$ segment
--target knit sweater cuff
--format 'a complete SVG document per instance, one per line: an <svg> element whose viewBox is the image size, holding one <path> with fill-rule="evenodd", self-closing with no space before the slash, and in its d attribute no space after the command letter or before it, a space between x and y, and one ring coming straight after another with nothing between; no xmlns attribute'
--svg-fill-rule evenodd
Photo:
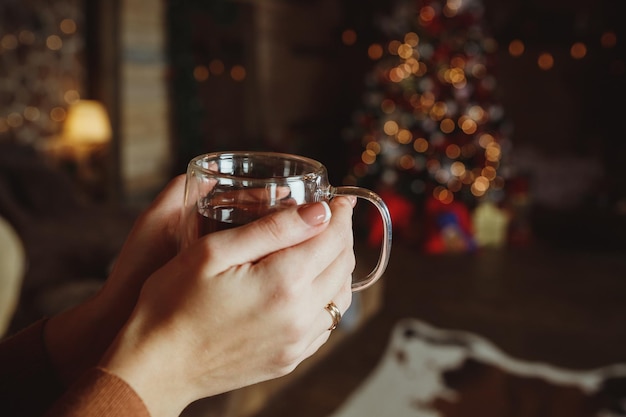
<svg viewBox="0 0 626 417"><path fill-rule="evenodd" d="M122 379L102 368L92 368L74 383L49 412L45 417L69 417L73 416L90 417L97 417L101 416L114 417L130 416L139 417L151 417L143 401L133 389Z"/></svg>

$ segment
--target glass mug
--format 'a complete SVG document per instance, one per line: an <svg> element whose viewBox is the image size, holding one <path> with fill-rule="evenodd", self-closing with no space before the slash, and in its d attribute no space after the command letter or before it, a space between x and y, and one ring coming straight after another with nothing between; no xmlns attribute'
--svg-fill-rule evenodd
<svg viewBox="0 0 626 417"><path fill-rule="evenodd" d="M190 161L187 171L182 219L181 248L185 248L202 235L248 223L274 211L293 206L329 200L335 196L350 195L367 200L376 207L383 221L383 239L378 261L374 268L365 278L352 280L352 291L363 290L375 283L383 274L387 266L390 254L392 235L391 219L387 206L377 194L364 188L350 186L334 187L329 184L326 167L316 160L294 155L268 152L220 152L201 155Z"/></svg>

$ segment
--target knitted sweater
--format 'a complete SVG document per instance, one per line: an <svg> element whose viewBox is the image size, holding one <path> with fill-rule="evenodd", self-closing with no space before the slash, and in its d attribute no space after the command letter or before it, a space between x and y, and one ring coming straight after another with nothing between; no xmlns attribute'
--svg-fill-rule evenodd
<svg viewBox="0 0 626 417"><path fill-rule="evenodd" d="M45 321L41 320L22 331L0 343L0 402L3 415L16 417L29 416L63 417L78 416L86 417L101 416L113 417L122 416L149 417L148 411L140 397L126 382L101 367L89 369L69 387L64 387L58 379L49 359L43 341L42 334Z"/></svg>

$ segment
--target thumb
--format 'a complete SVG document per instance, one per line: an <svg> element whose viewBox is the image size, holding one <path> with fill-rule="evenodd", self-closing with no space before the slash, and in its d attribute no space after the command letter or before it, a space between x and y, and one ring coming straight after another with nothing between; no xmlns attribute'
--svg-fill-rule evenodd
<svg viewBox="0 0 626 417"><path fill-rule="evenodd" d="M200 248L210 257L207 265L212 273L218 273L234 266L254 262L272 253L301 243L317 235L326 229L332 215L328 203L323 201L286 209L267 215L251 223L235 228L212 233L200 239L193 247Z"/></svg>

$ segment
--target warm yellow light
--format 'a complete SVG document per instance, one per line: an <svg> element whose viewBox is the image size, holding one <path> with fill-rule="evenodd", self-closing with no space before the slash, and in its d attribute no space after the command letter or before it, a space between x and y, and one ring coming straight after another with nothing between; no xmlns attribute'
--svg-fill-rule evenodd
<svg viewBox="0 0 626 417"><path fill-rule="evenodd" d="M357 35L355 31L351 29L347 29L342 32L342 41L345 45L350 46L355 44L357 39Z"/></svg>
<svg viewBox="0 0 626 417"><path fill-rule="evenodd" d="M491 135L487 133L483 133L479 138L479 145L484 148L487 148L490 144L495 142L495 138Z"/></svg>
<svg viewBox="0 0 626 417"><path fill-rule="evenodd" d="M430 114L431 118L438 121L444 118L447 112L447 105L443 102L439 102L435 103L431 109Z"/></svg>
<svg viewBox="0 0 626 417"><path fill-rule="evenodd" d="M616 33L612 32L606 32L602 34L601 39L601 45L605 48L611 48L615 46L617 41Z"/></svg>
<svg viewBox="0 0 626 417"><path fill-rule="evenodd" d="M6 124L11 127L14 128L21 126L24 122L24 119L22 115L16 112L12 112L7 116L6 120Z"/></svg>
<svg viewBox="0 0 626 417"><path fill-rule="evenodd" d="M63 42L61 38L57 35L51 35L47 37L46 42L46 46L51 50L55 50L53 51L59 50L63 47Z"/></svg>
<svg viewBox="0 0 626 417"><path fill-rule="evenodd" d="M420 9L419 14L419 20L422 25L426 25L430 23L434 18L436 14L435 9L431 6L425 6Z"/></svg>
<svg viewBox="0 0 626 417"><path fill-rule="evenodd" d="M468 134L469 135L474 134L477 130L477 123L473 120L468 118L462 122L461 126L460 126L464 133Z"/></svg>
<svg viewBox="0 0 626 417"><path fill-rule="evenodd" d="M405 65L408 67L410 72L417 75L420 71L420 64L418 60L413 57L410 58L405 61ZM417 51L416 54L417 56Z"/></svg>
<svg viewBox="0 0 626 417"><path fill-rule="evenodd" d="M209 77L209 71L207 67L203 65L197 65L194 69L193 74L195 79L200 82L206 81Z"/></svg>
<svg viewBox="0 0 626 417"><path fill-rule="evenodd" d="M396 40L393 40L388 43L388 51L393 55L398 55L398 50L402 44L400 41Z"/></svg>
<svg viewBox="0 0 626 417"><path fill-rule="evenodd" d="M384 123L383 130L387 135L392 136L397 134L399 129L397 122L391 120Z"/></svg>
<svg viewBox="0 0 626 417"><path fill-rule="evenodd" d="M554 60L553 56L549 53L542 53L539 57L537 62L540 69L544 70L548 70L552 68L554 64Z"/></svg>
<svg viewBox="0 0 626 417"><path fill-rule="evenodd" d="M520 40L517 39L510 42L508 50L509 50L509 54L512 56L517 57L521 56L524 52L525 48L524 43Z"/></svg>
<svg viewBox="0 0 626 417"><path fill-rule="evenodd" d="M500 159L501 155L501 150L499 145L495 143L491 143L486 149L485 152L485 156L488 161L497 161Z"/></svg>
<svg viewBox="0 0 626 417"><path fill-rule="evenodd" d="M443 9L443 13L446 17L450 18L454 17L458 13L458 9L454 9L452 8L447 4L446 4Z"/></svg>
<svg viewBox="0 0 626 417"><path fill-rule="evenodd" d="M451 164L450 170L453 175L457 177L460 177L464 175L466 171L465 165L461 162L459 161L455 161L455 162Z"/></svg>
<svg viewBox="0 0 626 417"><path fill-rule="evenodd" d="M485 177L479 176L478 179L477 177L471 187L471 193L475 196L479 197L485 194L489 188L490 184L489 180Z"/></svg>
<svg viewBox="0 0 626 417"><path fill-rule="evenodd" d="M13 34L5 34L0 41L0 46L5 49L10 50L17 48L18 44L18 38Z"/></svg>
<svg viewBox="0 0 626 417"><path fill-rule="evenodd" d="M231 78L236 81L243 81L246 77L247 73L245 67L241 65L235 65L231 68L230 72Z"/></svg>
<svg viewBox="0 0 626 417"><path fill-rule="evenodd" d="M80 94L77 90L71 89L72 90L67 90L64 94L64 99L67 104L72 104L79 100L80 98Z"/></svg>
<svg viewBox="0 0 626 417"><path fill-rule="evenodd" d="M430 108L435 102L435 97L433 93L431 92L425 92L420 98L420 103L423 107Z"/></svg>
<svg viewBox="0 0 626 417"><path fill-rule="evenodd" d="M451 144L446 147L446 148L445 152L447 157L451 159L456 159L460 156L461 152L461 150L459 146L455 144Z"/></svg>
<svg viewBox="0 0 626 417"><path fill-rule="evenodd" d="M481 64L474 64L471 68L471 74L476 78L480 79L484 78L487 72L485 65Z"/></svg>
<svg viewBox="0 0 626 417"><path fill-rule="evenodd" d="M364 163L368 165L372 164L375 162L376 158L376 154L372 151L371 150L367 150L362 153L361 158Z"/></svg>
<svg viewBox="0 0 626 417"><path fill-rule="evenodd" d="M573 58L576 59L581 59L585 57L587 53L587 49L585 44L581 42L576 42L578 43L574 43L570 49L570 53Z"/></svg>
<svg viewBox="0 0 626 417"><path fill-rule="evenodd" d="M68 143L79 144L104 144L110 140L112 133L110 124L106 109L100 102L92 100L79 100L69 107L63 128L62 135L62 139Z"/></svg>
<svg viewBox="0 0 626 417"><path fill-rule="evenodd" d="M418 76L422 76L426 74L428 70L428 68L426 64L422 62L419 62L419 69L416 69L418 70L413 73Z"/></svg>
<svg viewBox="0 0 626 417"><path fill-rule="evenodd" d="M456 68L462 69L465 68L466 62L464 58L460 56L456 56L452 58L450 62L451 67Z"/></svg>
<svg viewBox="0 0 626 417"><path fill-rule="evenodd" d="M490 166L486 166L482 171L481 173L483 177L484 177L491 181L495 179L496 177L496 170L494 167Z"/></svg>
<svg viewBox="0 0 626 417"><path fill-rule="evenodd" d="M405 129L400 129L397 134L397 139L399 143L404 144L408 144L412 141L413 137L412 134L409 130Z"/></svg>
<svg viewBox="0 0 626 417"><path fill-rule="evenodd" d="M406 78L406 75L402 69L398 67L394 67L396 68L392 68L389 72L389 77L390 81L398 83L399 82Z"/></svg>
<svg viewBox="0 0 626 417"><path fill-rule="evenodd" d="M454 12L455 15L458 12L462 5L462 0L447 0L446 4L446 8L453 12Z"/></svg>
<svg viewBox="0 0 626 417"><path fill-rule="evenodd" d="M448 118L445 119L440 122L440 128L443 133L449 133L453 132L455 128L455 124L453 120Z"/></svg>
<svg viewBox="0 0 626 417"><path fill-rule="evenodd" d="M408 59L412 57L414 51L412 46L406 43L404 43L399 46L397 51L399 56L404 59Z"/></svg>
<svg viewBox="0 0 626 417"><path fill-rule="evenodd" d="M50 112L50 117L53 121L58 122L62 122L66 119L67 113L65 109L61 107L54 107Z"/></svg>
<svg viewBox="0 0 626 417"><path fill-rule="evenodd" d="M383 47L379 44L373 44L369 46L368 51L368 57L373 60L377 60L381 58L382 57L384 52Z"/></svg>
<svg viewBox="0 0 626 417"><path fill-rule="evenodd" d="M414 32L410 32L406 34L405 33L404 42L414 47L418 45L419 41L419 36Z"/></svg>
<svg viewBox="0 0 626 417"><path fill-rule="evenodd" d="M398 162L400 167L405 170L409 170L415 167L415 161L413 157L409 155L402 155L399 160Z"/></svg>
<svg viewBox="0 0 626 417"><path fill-rule="evenodd" d="M447 71L446 72L446 80L452 84L456 84L461 83L465 81L465 75L463 69L459 68L452 68Z"/></svg>
<svg viewBox="0 0 626 417"><path fill-rule="evenodd" d="M72 34L76 32L77 28L76 22L72 19L66 18L61 21L60 25L59 25L62 32L66 34Z"/></svg>
<svg viewBox="0 0 626 417"><path fill-rule="evenodd" d="M440 186L437 186L433 191L433 196L438 200L445 204L451 204L454 199L454 194L444 187Z"/></svg>
<svg viewBox="0 0 626 417"><path fill-rule="evenodd" d="M471 117L474 121L479 122L483 121L485 119L486 113L484 109L479 105L475 105L470 107L467 113L469 117Z"/></svg>
<svg viewBox="0 0 626 417"><path fill-rule="evenodd" d="M427 151L428 149L428 141L424 138L419 138L415 139L413 146L416 151L422 153Z"/></svg>
<svg viewBox="0 0 626 417"><path fill-rule="evenodd" d="M381 151L381 147L379 143L374 141L371 142L370 142L366 145L366 149L370 151L374 152L374 154L379 154Z"/></svg>

